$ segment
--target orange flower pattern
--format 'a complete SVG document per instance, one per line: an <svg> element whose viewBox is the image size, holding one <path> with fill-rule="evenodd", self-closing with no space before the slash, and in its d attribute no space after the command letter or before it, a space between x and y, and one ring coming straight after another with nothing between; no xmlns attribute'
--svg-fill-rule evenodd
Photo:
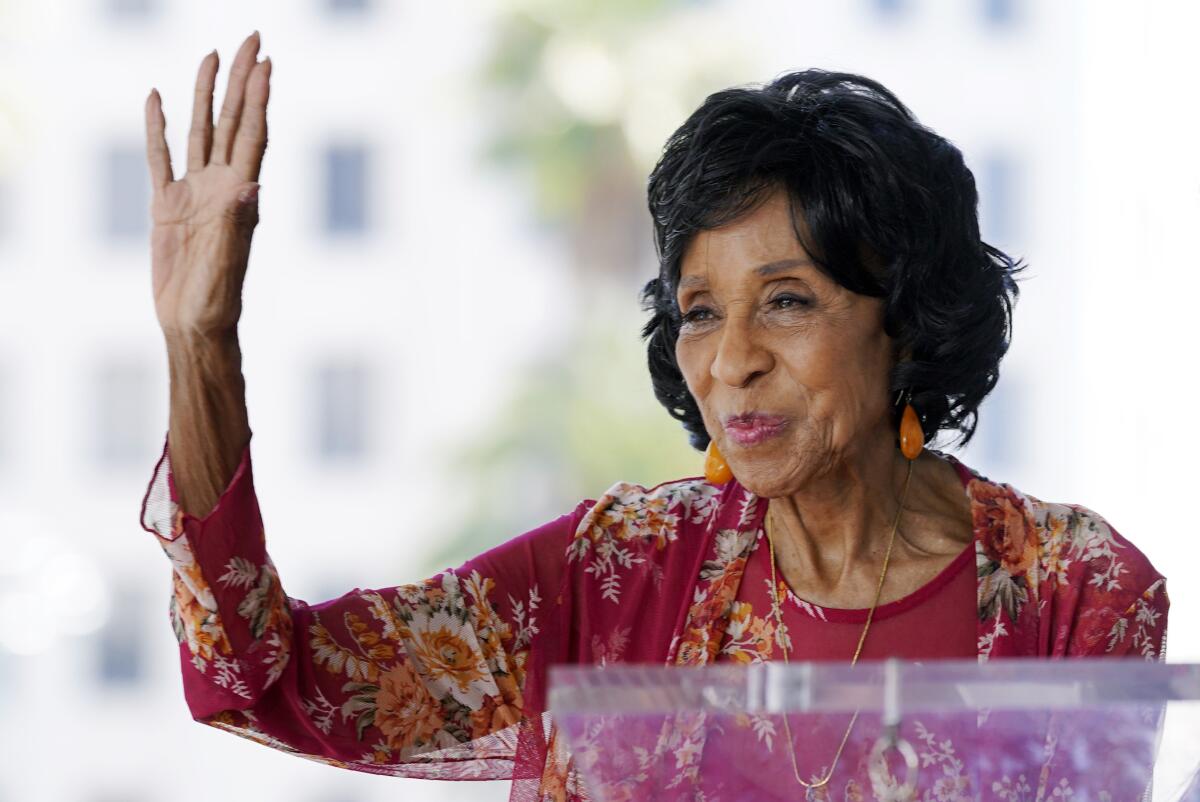
<svg viewBox="0 0 1200 802"><path fill-rule="evenodd" d="M259 743L342 768L400 776L446 779L513 779L513 800L586 800L580 770L600 758L584 744L570 753L545 709L547 667L555 663L645 662L683 666L771 659L787 634L777 629L771 613L739 600L738 590L749 554L761 532L766 504L734 481L717 488L700 479L686 479L649 488L618 482L597 500L581 502L574 512L422 582L381 589L358 589L316 606L287 596L266 549L247 451L214 512L202 520L182 513L174 502L166 449L143 503L143 526L157 537L173 568L170 619L178 640L185 696L195 719ZM1138 551L1100 516L1081 506L1046 503L973 473L966 487L972 506L978 576L978 657L1124 655L1163 659L1168 605L1164 580ZM1045 779L1047 792L1063 793L1057 778L1016 778L991 790L966 787L952 736L927 732L921 759L942 771L925 798L947 800L972 798L1023 799ZM703 716L679 720L612 798L638 799L638 776L648 776L655 759L669 759L677 789L697 783L704 751ZM746 715L738 724L752 729L765 753L779 747L780 734L768 717ZM871 799L872 787L852 780L829 798Z"/></svg>
<svg viewBox="0 0 1200 802"><path fill-rule="evenodd" d="M422 683L418 674L407 664L398 664L381 675L374 704L375 710L372 722L384 734L389 751L402 752L417 743L426 742L445 725L441 706Z"/></svg>

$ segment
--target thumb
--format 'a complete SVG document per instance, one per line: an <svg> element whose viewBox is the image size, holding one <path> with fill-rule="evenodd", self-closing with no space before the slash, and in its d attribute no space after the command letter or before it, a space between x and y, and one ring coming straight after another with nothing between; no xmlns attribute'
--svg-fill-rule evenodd
<svg viewBox="0 0 1200 802"><path fill-rule="evenodd" d="M238 194L237 199L239 205L248 205L256 203L260 186L257 182L249 182L243 185Z"/></svg>
<svg viewBox="0 0 1200 802"><path fill-rule="evenodd" d="M235 202L228 212L229 216L239 225L254 227L258 220L258 196L260 185L256 182L248 182L239 188Z"/></svg>

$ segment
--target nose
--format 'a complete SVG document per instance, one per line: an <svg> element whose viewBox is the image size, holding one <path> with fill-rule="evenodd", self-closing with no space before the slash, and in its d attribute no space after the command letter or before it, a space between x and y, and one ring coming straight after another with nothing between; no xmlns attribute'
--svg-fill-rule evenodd
<svg viewBox="0 0 1200 802"><path fill-rule="evenodd" d="M747 386L754 378L770 371L773 366L773 355L758 341L753 320L748 315L730 315L722 328L718 348L710 369L711 374L714 378L731 387L739 388Z"/></svg>

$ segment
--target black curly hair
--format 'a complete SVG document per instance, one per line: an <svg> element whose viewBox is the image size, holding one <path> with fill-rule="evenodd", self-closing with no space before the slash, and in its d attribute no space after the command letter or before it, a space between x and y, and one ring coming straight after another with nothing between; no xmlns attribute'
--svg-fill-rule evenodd
<svg viewBox="0 0 1200 802"><path fill-rule="evenodd" d="M894 94L877 82L858 75L812 69L786 74L764 86L733 88L710 95L669 139L647 185L660 271L642 290L642 304L651 317L641 332L647 340L648 362L656 397L685 428L695 449L705 449L710 439L674 356L681 318L676 296L682 255L695 233L734 221L781 187L787 191L798 216L793 227L802 246L832 279L853 292L886 299L884 327L903 355L890 376L891 393L910 397L929 442L940 430L954 430L961 445L970 441L978 422L978 407L997 382L1000 362L1009 347L1020 262L980 239L975 181L956 146L919 123ZM898 424L902 403L892 409Z"/></svg>

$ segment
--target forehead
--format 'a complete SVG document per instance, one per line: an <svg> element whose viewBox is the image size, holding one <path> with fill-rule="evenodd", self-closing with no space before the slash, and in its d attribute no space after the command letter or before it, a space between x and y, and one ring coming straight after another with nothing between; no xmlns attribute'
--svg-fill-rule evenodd
<svg viewBox="0 0 1200 802"><path fill-rule="evenodd" d="M796 226L803 226L803 218L794 217L789 197L783 190L777 190L744 215L720 227L700 231L691 239L681 258L679 289L704 283L765 275L802 264L811 264L811 258L797 237Z"/></svg>

